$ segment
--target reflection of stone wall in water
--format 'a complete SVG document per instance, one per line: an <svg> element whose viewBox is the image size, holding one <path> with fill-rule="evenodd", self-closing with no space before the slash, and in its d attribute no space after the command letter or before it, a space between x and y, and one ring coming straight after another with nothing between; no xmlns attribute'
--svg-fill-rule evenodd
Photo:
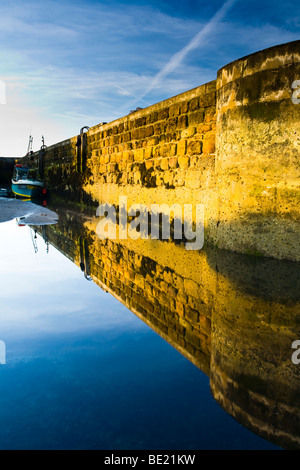
<svg viewBox="0 0 300 470"><path fill-rule="evenodd" d="M274 260L251 260L241 258L236 264L232 255L218 257L217 264L220 275L218 277L218 294L215 298L214 309L212 317L212 341L210 378L212 394L225 410L244 425L261 436L283 447L300 449L300 401L299 397L300 375L299 367L292 363L292 342L300 336L300 285L299 268L296 263L279 263Z"/></svg>
<svg viewBox="0 0 300 470"><path fill-rule="evenodd" d="M159 242L153 243L151 251L147 250L147 242L127 240L120 243L109 241L103 242L95 237L90 245L91 269L94 281L110 292L162 336L166 339L205 372L209 374L211 326L210 311L208 304L208 299L199 298L199 292L203 271L203 256L199 254L195 260L193 272L188 272L184 263L178 262L181 257L182 248ZM198 272L196 281L192 276ZM88 230L96 229L92 224Z"/></svg>
<svg viewBox="0 0 300 470"><path fill-rule="evenodd" d="M297 263L243 257L232 253L209 250L198 252L187 252L184 247L167 242L142 240L112 241L100 241L96 235L97 219L82 220L75 214L58 213L60 217L59 225L48 228L49 240L82 269L86 265L95 283L114 296L210 377L212 394L224 409L251 430L281 446L300 448L300 405L298 394L300 384L299 367L291 363L291 343L300 337L300 282ZM82 259L83 239L86 243L85 259Z"/></svg>

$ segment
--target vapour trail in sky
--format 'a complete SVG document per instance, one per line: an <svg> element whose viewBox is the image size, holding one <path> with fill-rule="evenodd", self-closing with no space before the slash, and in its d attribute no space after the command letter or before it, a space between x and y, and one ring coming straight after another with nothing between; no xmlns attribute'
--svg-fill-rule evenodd
<svg viewBox="0 0 300 470"><path fill-rule="evenodd" d="M237 1L238 0L227 0L211 19L192 39L186 46L174 55L170 60L161 70L154 78L149 86L145 92L140 98L141 100L146 96L167 76L172 72L178 68L188 54L199 47L202 41L204 41L207 36L213 33L214 30L217 26L222 20Z"/></svg>

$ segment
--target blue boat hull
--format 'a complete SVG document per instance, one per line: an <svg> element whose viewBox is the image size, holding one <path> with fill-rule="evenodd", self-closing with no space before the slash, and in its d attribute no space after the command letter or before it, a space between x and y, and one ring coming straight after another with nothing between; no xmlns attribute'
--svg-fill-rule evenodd
<svg viewBox="0 0 300 470"><path fill-rule="evenodd" d="M12 183L12 190L14 194L18 197L32 199L39 199L43 197L44 196L43 192L43 188L41 186L37 186L29 184L18 184Z"/></svg>

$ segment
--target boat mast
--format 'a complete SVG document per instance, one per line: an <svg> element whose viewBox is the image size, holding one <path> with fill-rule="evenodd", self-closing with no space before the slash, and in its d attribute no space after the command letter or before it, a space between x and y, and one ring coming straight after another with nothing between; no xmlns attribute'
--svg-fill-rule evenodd
<svg viewBox="0 0 300 470"><path fill-rule="evenodd" d="M32 155L33 151L33 138L30 134L29 141L27 155L27 156Z"/></svg>

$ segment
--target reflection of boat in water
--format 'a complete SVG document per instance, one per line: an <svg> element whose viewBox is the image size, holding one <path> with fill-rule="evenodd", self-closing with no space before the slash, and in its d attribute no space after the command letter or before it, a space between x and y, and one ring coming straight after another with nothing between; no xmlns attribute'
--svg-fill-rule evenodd
<svg viewBox="0 0 300 470"><path fill-rule="evenodd" d="M38 206L37 205L34 212L29 212L28 214L21 217L17 218L17 224L20 226L38 226L40 227L50 225L54 225L58 222L58 218L57 214L53 212L46 209L41 209L39 212L36 208L40 207Z"/></svg>
<svg viewBox="0 0 300 470"><path fill-rule="evenodd" d="M27 225L22 223L22 220L17 220L18 226L21 227L29 227L31 240L34 248L34 252L38 254L38 246L37 242L38 236L37 238L38 230L39 226L31 227L33 226ZM48 255L49 252L49 248L50 244L48 240L47 229L47 225L42 225L41 232L42 237L46 245L46 249Z"/></svg>
<svg viewBox="0 0 300 470"><path fill-rule="evenodd" d="M47 209L40 208L41 210L39 211L39 206L35 206L34 211L15 219L19 227L29 227L31 239L32 241L35 253L38 253L37 236L38 231L40 228L42 237L46 245L47 249L47 253L49 253L49 244L47 230L48 226L57 224L58 220L58 215L54 212Z"/></svg>
<svg viewBox="0 0 300 470"><path fill-rule="evenodd" d="M0 198L5 198L9 197L9 192L8 190L4 188L0 188Z"/></svg>
<svg viewBox="0 0 300 470"><path fill-rule="evenodd" d="M31 239L33 244L35 254L36 253L38 253L38 246L37 241L38 237L37 236L37 227L33 228L29 226L30 230ZM47 233L47 226L43 225L45 226L42 226L42 237L44 241L46 246L46 251L48 255L49 252L49 248L50 244L49 243Z"/></svg>
<svg viewBox="0 0 300 470"><path fill-rule="evenodd" d="M15 195L22 198L39 199L46 196L46 192L45 183L40 179L38 175L37 170L29 168L25 166L17 164L15 166L12 181L12 190Z"/></svg>

